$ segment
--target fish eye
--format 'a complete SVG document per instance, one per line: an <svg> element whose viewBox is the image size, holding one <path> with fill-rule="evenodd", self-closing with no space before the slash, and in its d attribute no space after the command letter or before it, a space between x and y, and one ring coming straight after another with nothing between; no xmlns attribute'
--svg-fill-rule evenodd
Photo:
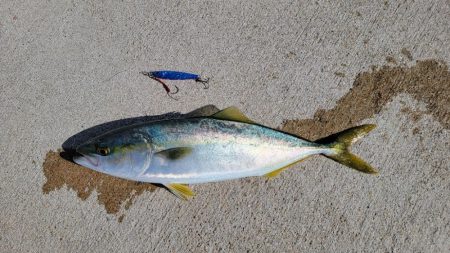
<svg viewBox="0 0 450 253"><path fill-rule="evenodd" d="M97 147L97 153L103 156L105 156L109 154L110 153L110 149L107 147Z"/></svg>

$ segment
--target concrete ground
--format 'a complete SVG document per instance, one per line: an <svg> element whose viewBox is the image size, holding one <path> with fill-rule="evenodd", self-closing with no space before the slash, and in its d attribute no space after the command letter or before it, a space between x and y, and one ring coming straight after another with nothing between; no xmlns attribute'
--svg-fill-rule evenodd
<svg viewBox="0 0 450 253"><path fill-rule="evenodd" d="M313 1L57 1L3 0L0 7L0 252L243 252L450 252L450 159L449 126L450 2L445 0L429 1ZM275 179L252 178L191 186L198 196L187 202L179 200L164 189L105 176L72 164L57 153L64 144L68 148L81 139L126 123L151 119L155 115L175 117L208 105L223 108L235 105L256 122L314 139L361 123L373 123L379 126L352 149L381 171L377 176L357 173L323 157L312 158L287 170ZM175 84L181 89L174 100L169 98L159 84L142 75L138 71L168 69L190 71L211 77L209 90L194 82L169 82L171 87Z"/></svg>

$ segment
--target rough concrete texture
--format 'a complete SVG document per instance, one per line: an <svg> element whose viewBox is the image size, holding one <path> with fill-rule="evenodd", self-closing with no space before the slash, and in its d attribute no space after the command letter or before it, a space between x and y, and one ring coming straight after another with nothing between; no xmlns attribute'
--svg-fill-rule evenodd
<svg viewBox="0 0 450 253"><path fill-rule="evenodd" d="M143 252L160 251L213 252L355 252L450 252L450 217L449 98L450 28L450 5L448 1L329 1L89 1L0 1L0 252ZM70 163L54 153L76 134L98 125L110 127L127 122L145 119L172 112L171 117L186 113L207 105L214 105L219 108L235 105L257 122L313 138L354 124L375 123L378 127L352 149L380 170L378 177L357 173L323 157L314 157L287 170L275 179L252 178L192 186L197 196L189 202L181 201L163 189L152 186L110 180ZM139 70L174 69L200 73L211 77L210 88L206 90L196 82L175 82L180 89L176 100L169 99L160 85L141 75Z"/></svg>

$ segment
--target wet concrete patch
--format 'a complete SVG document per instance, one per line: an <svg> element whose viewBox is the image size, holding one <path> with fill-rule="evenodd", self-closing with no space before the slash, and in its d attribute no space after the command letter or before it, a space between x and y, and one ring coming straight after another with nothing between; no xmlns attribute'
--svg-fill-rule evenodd
<svg viewBox="0 0 450 253"><path fill-rule="evenodd" d="M424 102L427 106L425 111L421 111L420 114L430 114L448 130L450 126L450 73L446 64L435 60L424 60L422 61L417 61L415 65L411 67L401 66L390 66L374 67L372 71L364 72L357 75L352 87L348 93L338 100L334 108L327 110L321 109L317 111L312 119L288 120L284 121L281 129L285 131L300 135L306 138L314 140L356 125L361 121L374 115L380 112L384 106L400 93L405 93L409 94L417 100ZM406 49L401 51L409 58L410 54ZM418 118L417 111L414 115L414 119ZM410 114L409 110L404 112Z"/></svg>
<svg viewBox="0 0 450 253"><path fill-rule="evenodd" d="M75 191L80 199L84 200L88 198L95 189L98 195L97 198L99 203L104 206L108 213L118 214L121 208L128 209L131 205L136 197L140 195L144 192L153 192L157 187L151 184L131 181L114 177L85 168L62 158L59 152L51 151L47 153L43 166L44 174L47 180L43 187L43 192L47 194L52 191L60 189L65 186L70 189Z"/></svg>
<svg viewBox="0 0 450 253"><path fill-rule="evenodd" d="M408 49L404 48L402 48L401 53L405 56L406 56L408 60L412 60L413 58L411 53Z"/></svg>
<svg viewBox="0 0 450 253"><path fill-rule="evenodd" d="M397 64L397 62L395 58L391 56L387 56L386 58L386 62L393 64Z"/></svg>

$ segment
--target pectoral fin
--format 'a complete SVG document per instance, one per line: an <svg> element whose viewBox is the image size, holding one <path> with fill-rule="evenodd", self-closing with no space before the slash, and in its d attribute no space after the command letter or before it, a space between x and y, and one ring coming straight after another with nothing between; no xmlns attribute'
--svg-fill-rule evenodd
<svg viewBox="0 0 450 253"><path fill-rule="evenodd" d="M234 121L246 123L255 123L255 122L251 120L241 112L235 107L229 107L212 115L211 117L216 119L220 119Z"/></svg>
<svg viewBox="0 0 450 253"><path fill-rule="evenodd" d="M163 150L159 152L155 153L155 155L164 157L165 158L171 160L175 160L180 159L192 153L192 148L188 147L176 147L178 148L174 148Z"/></svg>
<svg viewBox="0 0 450 253"><path fill-rule="evenodd" d="M164 184L165 187L169 189L172 193L181 199L186 200L190 199L189 198L194 196L195 194L189 187L189 186L182 184L173 183L171 184Z"/></svg>

